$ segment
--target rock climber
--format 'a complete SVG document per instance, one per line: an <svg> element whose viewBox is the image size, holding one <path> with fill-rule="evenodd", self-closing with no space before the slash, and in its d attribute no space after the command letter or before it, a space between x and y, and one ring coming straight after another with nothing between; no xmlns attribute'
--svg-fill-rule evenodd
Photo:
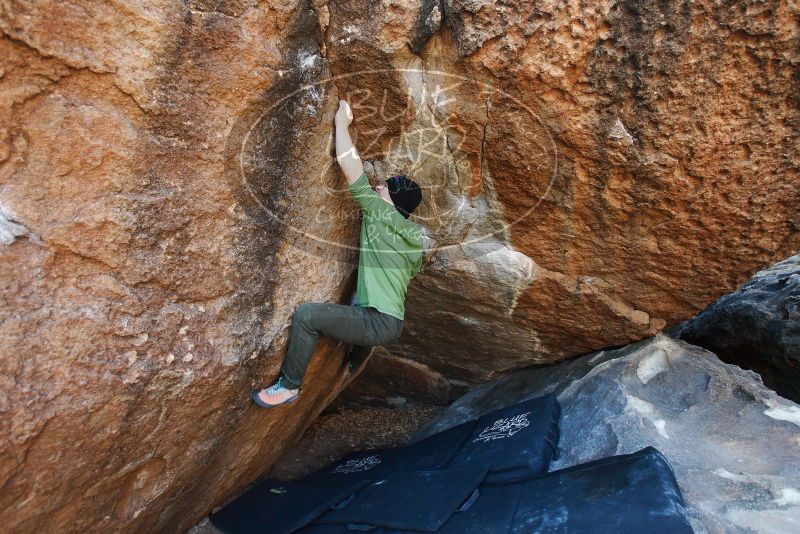
<svg viewBox="0 0 800 534"><path fill-rule="evenodd" d="M360 248L356 293L353 305L305 302L297 307L293 316L289 342L279 378L269 387L251 392L251 397L258 406L268 408L295 401L300 394L303 378L321 334L353 346L349 354L350 372L355 372L368 357L375 345L382 345L397 339L402 333L405 309L404 303L409 281L420 269L423 256L422 229L408 218L422 200L422 192L418 184L404 175L394 175L372 189L350 136L349 127L353 119L352 111L346 100L340 100L335 117L335 145L338 162L347 180L348 188L363 214L360 231Z"/></svg>

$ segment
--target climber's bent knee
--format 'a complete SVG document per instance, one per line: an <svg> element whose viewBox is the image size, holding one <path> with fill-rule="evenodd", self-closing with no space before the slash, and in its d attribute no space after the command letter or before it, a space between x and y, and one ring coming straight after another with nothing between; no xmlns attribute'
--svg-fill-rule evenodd
<svg viewBox="0 0 800 534"><path fill-rule="evenodd" d="M318 303L308 302L303 302L297 306L293 317L293 321L299 321L303 322L308 320L314 310L318 305Z"/></svg>

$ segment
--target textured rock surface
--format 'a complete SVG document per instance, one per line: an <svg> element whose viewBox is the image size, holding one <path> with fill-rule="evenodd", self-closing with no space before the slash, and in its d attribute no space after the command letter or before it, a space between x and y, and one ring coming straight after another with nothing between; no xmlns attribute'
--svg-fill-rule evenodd
<svg viewBox="0 0 800 534"><path fill-rule="evenodd" d="M406 332L390 350L398 356L421 361L450 378L479 382L516 367L547 362L641 339L668 325L687 319L759 270L800 248L799 110L797 69L800 47L797 4L745 1L732 8L709 1L681 2L490 1L386 2L374 4L351 2L322 3L325 53L346 90L363 89L354 100L358 146L378 174L407 170L425 187L429 197L415 217L430 229L431 247L427 263L408 291Z"/></svg>
<svg viewBox="0 0 800 534"><path fill-rule="evenodd" d="M476 388L457 401L421 431L420 436L430 434L492 410L553 391L557 393L562 407L560 448L562 456L550 466L554 470L609 455L630 453L650 444L664 453L673 467L688 506L692 523L697 533L794 532L800 524L800 407L764 387L757 374L722 362L713 354L697 347L661 334L653 338L616 350L597 352L553 366L522 370Z"/></svg>
<svg viewBox="0 0 800 534"><path fill-rule="evenodd" d="M798 249L798 28L796 3L746 1L731 8L710 2L482 2L387 0L379 2L159 0L103 3L86 0L0 1L0 271L2 305L0 504L11 530L42 529L44 521L68 530L179 530L243 487L271 464L334 395L341 379L340 350L327 343L312 372L316 386L288 416L253 411L242 393L274 376L280 363L292 310L301 300L336 301L346 293L359 225L331 156L331 119L337 96L349 98L356 114L355 139L371 177L404 170L425 186L428 198L415 218L430 230L428 262L409 290L406 331L391 351L454 380L480 381L505 371L639 339L695 313L763 267ZM286 441L268 440L280 420Z"/></svg>
<svg viewBox="0 0 800 534"><path fill-rule="evenodd" d="M351 199L328 197L318 183L320 169L330 168L326 146L336 104L335 93L296 93L279 114L268 112L276 94L283 96L325 75L314 36L318 21L312 10L290 3L225 2L179 1L107 3L82 1L4 2L0 4L0 276L3 298L0 318L0 505L6 532L176 532L195 523L216 504L240 491L284 452L342 387L344 348L324 343L301 402L291 411L269 413L254 408L248 396L253 385L263 386L277 374L293 309L302 300L337 301L346 291L353 265L292 248L293 232L267 213L278 214L304 231L355 245L358 226L322 224L308 214L308 207L330 202L357 214ZM347 249L329 250L344 261ZM244 171L230 167L244 160ZM328 172L331 182L342 177Z"/></svg>
<svg viewBox="0 0 800 534"><path fill-rule="evenodd" d="M712 351L725 361L756 371L761 375L764 383L785 397L800 403L800 255L795 255L757 274L738 290L721 298L682 327L680 338Z"/></svg>

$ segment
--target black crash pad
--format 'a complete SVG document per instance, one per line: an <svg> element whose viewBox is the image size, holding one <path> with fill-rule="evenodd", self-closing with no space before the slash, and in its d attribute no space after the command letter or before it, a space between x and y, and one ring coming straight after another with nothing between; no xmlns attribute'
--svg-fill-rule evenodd
<svg viewBox="0 0 800 534"><path fill-rule="evenodd" d="M485 483L502 483L528 478L532 475L545 473L551 461L557 453L557 446L559 435L558 422L561 411L556 396L550 394L497 410L479 418L472 434L452 460L450 467L469 465L486 465L490 470Z"/></svg>
<svg viewBox="0 0 800 534"><path fill-rule="evenodd" d="M446 466L472 432L476 421L473 420L438 433L408 445L393 448L371 450L351 454L302 480L306 484L322 487L336 487L359 480L375 480L394 473L440 469Z"/></svg>
<svg viewBox="0 0 800 534"><path fill-rule="evenodd" d="M690 534L692 530L685 515L683 499L671 468L665 458L655 449L649 447L632 454L611 457L501 485L485 484L478 487L479 495L468 509L457 512L438 530L436 534L458 534L463 533L486 534L551 534L555 533L584 534L603 532L630 533L654 532L668 534ZM408 534L408 531L386 530L380 534ZM377 530L369 534L379 534Z"/></svg>
<svg viewBox="0 0 800 534"><path fill-rule="evenodd" d="M338 509L327 512L317 520L315 524L347 524L350 528L362 526L366 529L370 526L424 532L436 532L469 498L484 478L488 469L484 467L466 467L443 470L410 472L393 474L384 479L375 481L355 495L355 499Z"/></svg>
<svg viewBox="0 0 800 534"><path fill-rule="evenodd" d="M483 485L478 488L478 494L475 500L467 509L455 512L447 522L438 530L436 534L502 534L507 532L511 525L522 484L508 484L506 485ZM387 531L387 534L396 534L400 531Z"/></svg>
<svg viewBox="0 0 800 534"><path fill-rule="evenodd" d="M347 525L331 524L318 524L314 523L303 528L297 531L297 534L358 534L358 532L349 529ZM383 530L378 528L370 528L365 531L369 534L383 534Z"/></svg>
<svg viewBox="0 0 800 534"><path fill-rule="evenodd" d="M308 524L367 485L368 481L360 481L334 488L320 488L297 483L279 481L268 479L251 488L241 496L210 516L211 522L219 529L228 534L265 533L277 534L293 532Z"/></svg>
<svg viewBox="0 0 800 534"><path fill-rule="evenodd" d="M594 534L598 532L680 534L693 532L685 513L684 502L672 469L662 454L650 446L635 453L605 458L554 472L523 482L510 534L547 533Z"/></svg>

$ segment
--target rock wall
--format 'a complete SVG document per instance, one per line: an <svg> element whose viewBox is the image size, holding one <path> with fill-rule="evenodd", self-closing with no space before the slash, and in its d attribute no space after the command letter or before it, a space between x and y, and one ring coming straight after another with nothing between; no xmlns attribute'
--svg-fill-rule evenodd
<svg viewBox="0 0 800 534"><path fill-rule="evenodd" d="M356 1L323 5L326 54L337 74L359 72L355 105L360 150L376 157L374 174L408 171L426 188L427 198L415 218L429 228L427 263L408 289L406 328L399 342L387 347L400 361L415 360L459 383L479 383L518 367L552 362L605 347L633 342L688 318L745 281L752 273L800 249L799 101L796 68L800 55L797 6L774 2L738 2L734 9L709 2L471 2L449 1L414 4L387 1L362 8ZM407 95L414 101L410 118L389 105ZM403 122L401 137L387 142L384 132ZM375 383L403 380L388 373Z"/></svg>
<svg viewBox="0 0 800 534"><path fill-rule="evenodd" d="M800 249L799 95L796 68L800 55L797 7L779 2L738 2L734 8L710 2L488 2L444 1L439 7L426 5L399 27L420 32L413 20L441 21L440 27L424 45L404 34L392 40L395 65L424 70L418 77L407 76L411 87L425 88L426 106L405 131L427 135L423 155L412 161L412 171L436 198L418 218L428 221L433 241L430 260L409 290L406 334L390 350L399 356L419 360L447 376L477 383L519 366L548 362L639 339L691 316L765 266ZM386 41L375 18L393 22L405 12L395 7L339 23L330 4L329 51L348 28L356 28L353 39L386 50ZM368 58L347 67L367 68ZM394 43L404 40L411 45L404 49Z"/></svg>
<svg viewBox="0 0 800 534"><path fill-rule="evenodd" d="M588 350L634 341L693 314L767 264L798 248L798 7L775 0L719 6L711 2L485 2L385 0L378 2L157 0L122 2L2 0L0 4L0 279L2 283L0 391L4 445L0 454L0 505L10 530L177 531L195 521L265 471L336 393L343 380L340 346L323 343L302 402L290 411L268 414L250 407L246 393L277 374L293 309L300 301L337 301L347 296L355 259L359 215L331 158L331 124L337 97L349 98L354 110L356 144L372 178L405 171L426 188L426 201L415 218L429 230L427 263L408 291L406 332L390 351L455 381L477 382L518 366L559 360Z"/></svg>
<svg viewBox="0 0 800 534"><path fill-rule="evenodd" d="M343 347L323 343L302 400L290 411L264 412L251 405L249 390L267 385L278 373L294 307L301 301L339 301L352 283L353 254L344 247L328 247L326 256L313 251L311 237L356 245L358 225L331 225L308 214L323 203L357 215L355 203L338 192L327 192L342 178L330 169L329 145L337 95L329 90L299 91L303 85L327 77L325 64L315 60L317 17L304 3L284 3L173 1L109 3L84 1L0 2L0 118L0 204L2 305L0 375L0 503L6 532L179 532L242 489L285 451L343 386Z"/></svg>

